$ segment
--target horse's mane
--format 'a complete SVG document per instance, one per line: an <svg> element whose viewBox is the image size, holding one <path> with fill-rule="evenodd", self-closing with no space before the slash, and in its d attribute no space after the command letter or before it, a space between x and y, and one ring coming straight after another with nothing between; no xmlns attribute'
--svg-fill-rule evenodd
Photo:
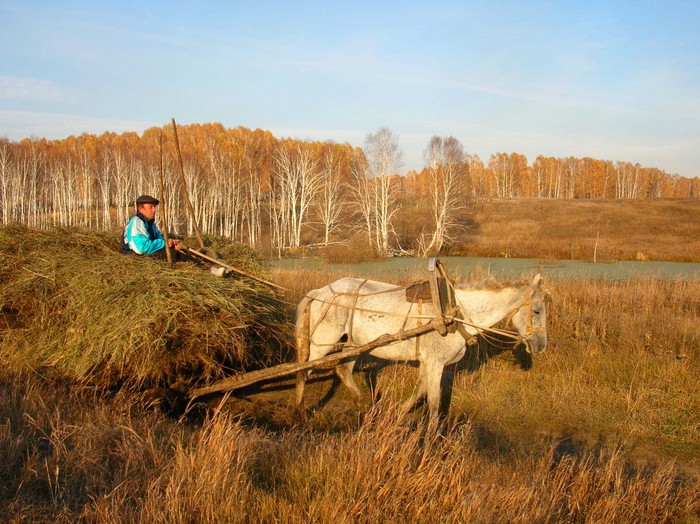
<svg viewBox="0 0 700 524"><path fill-rule="evenodd" d="M466 282L460 282L455 285L455 289L468 290L499 290L512 287L522 287L529 284L529 281L523 280L522 279L517 281L509 280L497 279L491 275L487 275L478 279Z"/></svg>

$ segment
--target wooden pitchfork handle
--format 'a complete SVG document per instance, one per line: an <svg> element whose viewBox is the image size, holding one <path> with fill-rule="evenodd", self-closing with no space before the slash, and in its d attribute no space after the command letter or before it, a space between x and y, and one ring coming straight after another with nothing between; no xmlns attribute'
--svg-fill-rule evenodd
<svg viewBox="0 0 700 524"><path fill-rule="evenodd" d="M236 268L222 261L204 254L196 250L181 246L177 250L203 259L228 269L246 277L284 291L288 291L286 288L252 275Z"/></svg>
<svg viewBox="0 0 700 524"><path fill-rule="evenodd" d="M201 248L205 247L201 232L198 226L194 209L189 196L185 178L184 167L177 132L177 126L174 118L171 119L172 124L178 160L179 170L181 185L194 230L196 237Z"/></svg>
<svg viewBox="0 0 700 524"><path fill-rule="evenodd" d="M171 249L168 245L168 234L169 232L167 224L166 206L164 188L164 173L163 150L162 146L163 144L163 134L161 129L159 136L160 164L159 178L160 198L160 222L162 225L165 232L164 238L165 242L165 250L167 262L170 267L173 265Z"/></svg>

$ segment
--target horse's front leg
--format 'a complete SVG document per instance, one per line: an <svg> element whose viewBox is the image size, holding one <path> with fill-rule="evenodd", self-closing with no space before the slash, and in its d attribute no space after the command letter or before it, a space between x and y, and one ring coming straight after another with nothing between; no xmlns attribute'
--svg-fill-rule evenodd
<svg viewBox="0 0 700 524"><path fill-rule="evenodd" d="M442 377L444 370L444 363L432 362L426 366L425 384L427 391L427 398L429 413L429 425L436 428L440 418L441 387Z"/></svg>
<svg viewBox="0 0 700 524"><path fill-rule="evenodd" d="M420 362L417 382L410 398L403 402L401 406L401 410L404 415L408 414L419 400L426 395L425 370L425 363Z"/></svg>

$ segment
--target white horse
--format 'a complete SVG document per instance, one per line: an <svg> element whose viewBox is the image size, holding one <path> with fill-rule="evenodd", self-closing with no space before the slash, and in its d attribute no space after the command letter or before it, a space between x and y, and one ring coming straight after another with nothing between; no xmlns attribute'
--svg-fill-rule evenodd
<svg viewBox="0 0 700 524"><path fill-rule="evenodd" d="M418 381L412 396L402 405L405 412L409 411L419 399L427 395L431 423L438 420L441 392L441 380L445 366L459 361L465 355L467 340L488 329L507 318L516 330L518 340L524 342L529 353L539 353L545 350L547 341L546 326L545 294L541 289L541 279L539 273L531 283L520 287L506 287L494 289L455 288L455 298L461 314L461 320L454 320L465 328L442 335L435 331L409 339L393 342L370 351L371 356L392 361L419 361ZM428 323L437 316L431 300L424 304L407 302L406 288L385 283L354 278L342 278L325 287L310 291L297 307L296 338L298 362L315 360L340 349L344 345L363 345L385 334L395 334ZM335 370L344 385L348 387L359 408L361 395L352 377L352 372L358 357L354 357L336 366ZM303 404L304 387L310 371L304 371L297 374L296 403L300 409Z"/></svg>

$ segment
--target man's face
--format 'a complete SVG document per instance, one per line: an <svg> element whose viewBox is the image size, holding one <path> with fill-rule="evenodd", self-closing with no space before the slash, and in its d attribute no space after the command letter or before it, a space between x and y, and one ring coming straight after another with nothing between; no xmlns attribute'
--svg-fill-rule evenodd
<svg viewBox="0 0 700 524"><path fill-rule="evenodd" d="M156 213L157 204L147 203L142 205L138 207L139 212L140 212L150 221L155 219Z"/></svg>

